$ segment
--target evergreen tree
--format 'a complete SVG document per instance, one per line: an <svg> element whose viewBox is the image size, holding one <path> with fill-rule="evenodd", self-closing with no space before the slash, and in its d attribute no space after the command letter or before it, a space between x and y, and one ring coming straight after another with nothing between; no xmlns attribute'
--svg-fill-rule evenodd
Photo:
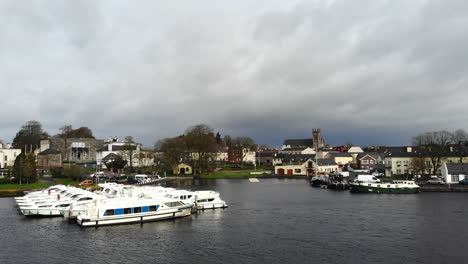
<svg viewBox="0 0 468 264"><path fill-rule="evenodd" d="M35 156L33 152L28 152L27 154L21 153L16 159L13 168L13 175L15 179L14 181L21 184L28 183L32 183L37 182L37 169L36 165Z"/></svg>

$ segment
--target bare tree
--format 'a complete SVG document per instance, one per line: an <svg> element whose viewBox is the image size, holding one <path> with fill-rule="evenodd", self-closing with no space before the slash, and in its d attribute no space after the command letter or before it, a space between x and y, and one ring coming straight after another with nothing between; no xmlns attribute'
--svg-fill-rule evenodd
<svg viewBox="0 0 468 264"><path fill-rule="evenodd" d="M416 136L412 139L413 144L419 147L418 152L419 156L429 158L432 170L432 174L436 174L437 170L441 167L443 158L446 157L449 151L449 146L452 141L452 134L447 131L437 131L433 132L428 132L422 133Z"/></svg>
<svg viewBox="0 0 468 264"><path fill-rule="evenodd" d="M409 168L415 173L424 174L426 169L424 157L415 157L410 160Z"/></svg>
<svg viewBox="0 0 468 264"><path fill-rule="evenodd" d="M130 171L133 172L133 162L134 154L137 150L137 145L134 140L132 136L126 136L124 140L123 151L123 157L128 157L128 161L130 166Z"/></svg>
<svg viewBox="0 0 468 264"><path fill-rule="evenodd" d="M217 145L215 136L212 128L204 124L200 124L191 127L186 130L185 137L185 141L187 149L191 154L191 160L193 168L194 174L198 171L201 175L201 173L208 168L208 164L212 156L217 150Z"/></svg>
<svg viewBox="0 0 468 264"><path fill-rule="evenodd" d="M180 137L170 138L163 139L158 141L155 145L155 150L159 152L163 152L162 162L166 170L170 170L174 166L178 164L187 160L185 138L181 136Z"/></svg>
<svg viewBox="0 0 468 264"><path fill-rule="evenodd" d="M258 146L252 138L243 136L244 137L237 137L232 140L233 144L232 145L241 149L242 153L241 163L241 167L242 167L244 159L250 151L256 151Z"/></svg>
<svg viewBox="0 0 468 264"><path fill-rule="evenodd" d="M468 153L467 149L468 139L468 134L465 130L461 129L458 129L452 133L453 149L456 153L459 158L459 162L462 163L463 161L463 157L466 157Z"/></svg>
<svg viewBox="0 0 468 264"><path fill-rule="evenodd" d="M73 129L72 130L72 125L65 125L60 128L61 134L60 132L57 136L63 139L64 141L64 149L65 153L64 154L64 158L67 160L69 160L68 147L68 142L69 134Z"/></svg>

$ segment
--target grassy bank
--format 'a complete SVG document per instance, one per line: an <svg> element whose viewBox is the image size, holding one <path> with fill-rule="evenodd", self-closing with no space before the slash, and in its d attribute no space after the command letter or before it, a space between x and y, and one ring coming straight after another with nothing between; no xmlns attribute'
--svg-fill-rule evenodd
<svg viewBox="0 0 468 264"><path fill-rule="evenodd" d="M36 182L38 183L26 184L21 184L23 185L17 184L0 184L0 190L18 190L31 189L42 188L46 188L50 186L50 185L46 183Z"/></svg>

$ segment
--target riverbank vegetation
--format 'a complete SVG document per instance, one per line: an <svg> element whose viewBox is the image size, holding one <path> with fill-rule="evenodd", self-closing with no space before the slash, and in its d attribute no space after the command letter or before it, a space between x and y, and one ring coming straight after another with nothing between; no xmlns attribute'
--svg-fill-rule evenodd
<svg viewBox="0 0 468 264"><path fill-rule="evenodd" d="M31 189L42 188L46 188L50 186L50 184L39 182L35 182L37 183L23 184L0 184L0 190L20 190Z"/></svg>

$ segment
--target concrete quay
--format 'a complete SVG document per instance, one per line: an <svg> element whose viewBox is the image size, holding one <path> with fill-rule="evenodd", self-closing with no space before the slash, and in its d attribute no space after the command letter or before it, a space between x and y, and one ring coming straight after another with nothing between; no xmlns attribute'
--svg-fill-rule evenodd
<svg viewBox="0 0 468 264"><path fill-rule="evenodd" d="M433 185L426 184L424 185L420 185L422 193L423 192L468 192L468 185L453 184Z"/></svg>

